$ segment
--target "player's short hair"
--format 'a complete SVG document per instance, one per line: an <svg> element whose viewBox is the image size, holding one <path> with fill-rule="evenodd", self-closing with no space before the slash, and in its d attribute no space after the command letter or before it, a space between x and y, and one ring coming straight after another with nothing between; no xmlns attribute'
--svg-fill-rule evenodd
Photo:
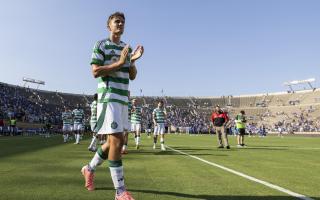
<svg viewBox="0 0 320 200"><path fill-rule="evenodd" d="M245 111L243 110L240 111L241 114L245 114Z"/></svg>
<svg viewBox="0 0 320 200"><path fill-rule="evenodd" d="M164 104L164 101L163 100L159 100L158 103Z"/></svg>
<svg viewBox="0 0 320 200"><path fill-rule="evenodd" d="M107 21L107 25L109 25L110 21L114 18L116 17L120 17L124 19L125 21L125 17L123 13L121 12L116 12L112 14L111 14L108 19Z"/></svg>
<svg viewBox="0 0 320 200"><path fill-rule="evenodd" d="M98 94L96 93L93 95L93 99L96 101L98 98Z"/></svg>

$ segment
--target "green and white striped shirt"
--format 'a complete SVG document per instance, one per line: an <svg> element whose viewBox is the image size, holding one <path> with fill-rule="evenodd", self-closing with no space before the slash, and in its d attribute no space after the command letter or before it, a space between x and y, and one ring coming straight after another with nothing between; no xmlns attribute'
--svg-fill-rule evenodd
<svg viewBox="0 0 320 200"><path fill-rule="evenodd" d="M105 77L101 77L97 78L98 82L98 91L97 89L98 97L98 103L116 102L124 105L128 105L128 98L129 76L129 68L131 64L131 53L133 49L129 48L129 53L125 63L120 69L109 74ZM103 39L105 40L98 41L95 45L93 50L91 64L95 64L99 66L108 65L118 61L120 57L122 49L127 45L121 41L120 44L113 43L110 39Z"/></svg>
<svg viewBox="0 0 320 200"><path fill-rule="evenodd" d="M67 112L63 112L62 115L63 125L71 125L73 120L72 117L72 112L68 111Z"/></svg>
<svg viewBox="0 0 320 200"><path fill-rule="evenodd" d="M81 124L83 123L84 115L84 111L81 109L74 109L72 113L74 117L74 124Z"/></svg>
<svg viewBox="0 0 320 200"><path fill-rule="evenodd" d="M138 106L133 106L131 110L131 123L136 124L141 124L142 114L142 108Z"/></svg>
<svg viewBox="0 0 320 200"><path fill-rule="evenodd" d="M91 108L91 112L90 123L97 123L97 101L93 101L90 106Z"/></svg>
<svg viewBox="0 0 320 200"><path fill-rule="evenodd" d="M153 114L152 114L154 118L157 123L165 123L166 112L164 108L160 109L162 108L157 108L153 110Z"/></svg>

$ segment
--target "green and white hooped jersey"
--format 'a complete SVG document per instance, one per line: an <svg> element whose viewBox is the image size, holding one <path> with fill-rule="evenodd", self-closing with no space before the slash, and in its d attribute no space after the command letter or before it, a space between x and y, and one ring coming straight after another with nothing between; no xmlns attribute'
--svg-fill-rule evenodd
<svg viewBox="0 0 320 200"><path fill-rule="evenodd" d="M63 112L62 115L63 125L72 125L73 123L72 112L68 111L67 112Z"/></svg>
<svg viewBox="0 0 320 200"><path fill-rule="evenodd" d="M133 106L131 110L131 123L136 124L141 124L142 114L142 108L137 106L138 107L134 106Z"/></svg>
<svg viewBox="0 0 320 200"><path fill-rule="evenodd" d="M84 115L84 111L81 109L74 109L72 113L74 116L74 124L81 124L83 123Z"/></svg>
<svg viewBox="0 0 320 200"><path fill-rule="evenodd" d="M165 123L165 117L166 113L165 109L164 109L157 108L153 110L153 114L152 114L154 117L156 122L159 123Z"/></svg>
<svg viewBox="0 0 320 200"><path fill-rule="evenodd" d="M90 123L96 123L97 121L97 101L93 101L90 106L91 108L91 112Z"/></svg>
<svg viewBox="0 0 320 200"><path fill-rule="evenodd" d="M101 77L97 78L98 82L98 87L97 91L98 95L98 103L116 102L124 105L128 105L128 98L129 76L129 68L131 64L131 53L133 49L129 48L129 53L125 63L120 69L111 73L105 77ZM91 64L95 64L99 66L108 65L113 63L119 60L121 53L122 49L127 45L121 41L120 44L113 43L110 39L103 39L105 40L98 41L95 45L93 50Z"/></svg>

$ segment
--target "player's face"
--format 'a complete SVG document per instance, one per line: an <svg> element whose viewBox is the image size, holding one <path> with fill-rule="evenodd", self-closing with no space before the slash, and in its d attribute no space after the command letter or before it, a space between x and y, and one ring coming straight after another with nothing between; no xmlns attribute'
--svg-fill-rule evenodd
<svg viewBox="0 0 320 200"><path fill-rule="evenodd" d="M216 108L216 112L220 112L221 111L220 107L216 107L215 110Z"/></svg>
<svg viewBox="0 0 320 200"><path fill-rule="evenodd" d="M137 100L133 100L132 103L135 107L138 103Z"/></svg>
<svg viewBox="0 0 320 200"><path fill-rule="evenodd" d="M115 34L121 34L119 35L123 34L124 30L125 20L121 17L117 16L110 20L110 21L108 25L108 27L110 31L111 32Z"/></svg>
<svg viewBox="0 0 320 200"><path fill-rule="evenodd" d="M163 107L163 103L159 102L158 105L159 108L162 108Z"/></svg>

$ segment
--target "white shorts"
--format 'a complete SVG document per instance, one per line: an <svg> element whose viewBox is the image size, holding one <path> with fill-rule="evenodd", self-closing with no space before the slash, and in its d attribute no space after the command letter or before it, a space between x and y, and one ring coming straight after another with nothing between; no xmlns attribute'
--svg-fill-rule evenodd
<svg viewBox="0 0 320 200"><path fill-rule="evenodd" d="M107 103L98 103L97 106L97 114L98 118L97 125L97 133L100 134L109 134L120 133L122 134L125 130L129 128L128 125L128 107L129 106L114 102L109 102Z"/></svg>
<svg viewBox="0 0 320 200"><path fill-rule="evenodd" d="M72 132L72 125L68 124L63 125L63 129L62 127L63 132Z"/></svg>
<svg viewBox="0 0 320 200"><path fill-rule="evenodd" d="M165 132L165 127L164 123L159 123L155 126L154 131L154 135L164 134Z"/></svg>
<svg viewBox="0 0 320 200"><path fill-rule="evenodd" d="M83 124L74 124L73 130L76 131L80 131L85 130L83 128Z"/></svg>
<svg viewBox="0 0 320 200"><path fill-rule="evenodd" d="M137 124L133 123L131 125L131 131L133 132L137 132L137 131L141 132L141 124Z"/></svg>
<svg viewBox="0 0 320 200"><path fill-rule="evenodd" d="M92 132L96 132L95 127L96 129L96 123L90 123L90 127Z"/></svg>

